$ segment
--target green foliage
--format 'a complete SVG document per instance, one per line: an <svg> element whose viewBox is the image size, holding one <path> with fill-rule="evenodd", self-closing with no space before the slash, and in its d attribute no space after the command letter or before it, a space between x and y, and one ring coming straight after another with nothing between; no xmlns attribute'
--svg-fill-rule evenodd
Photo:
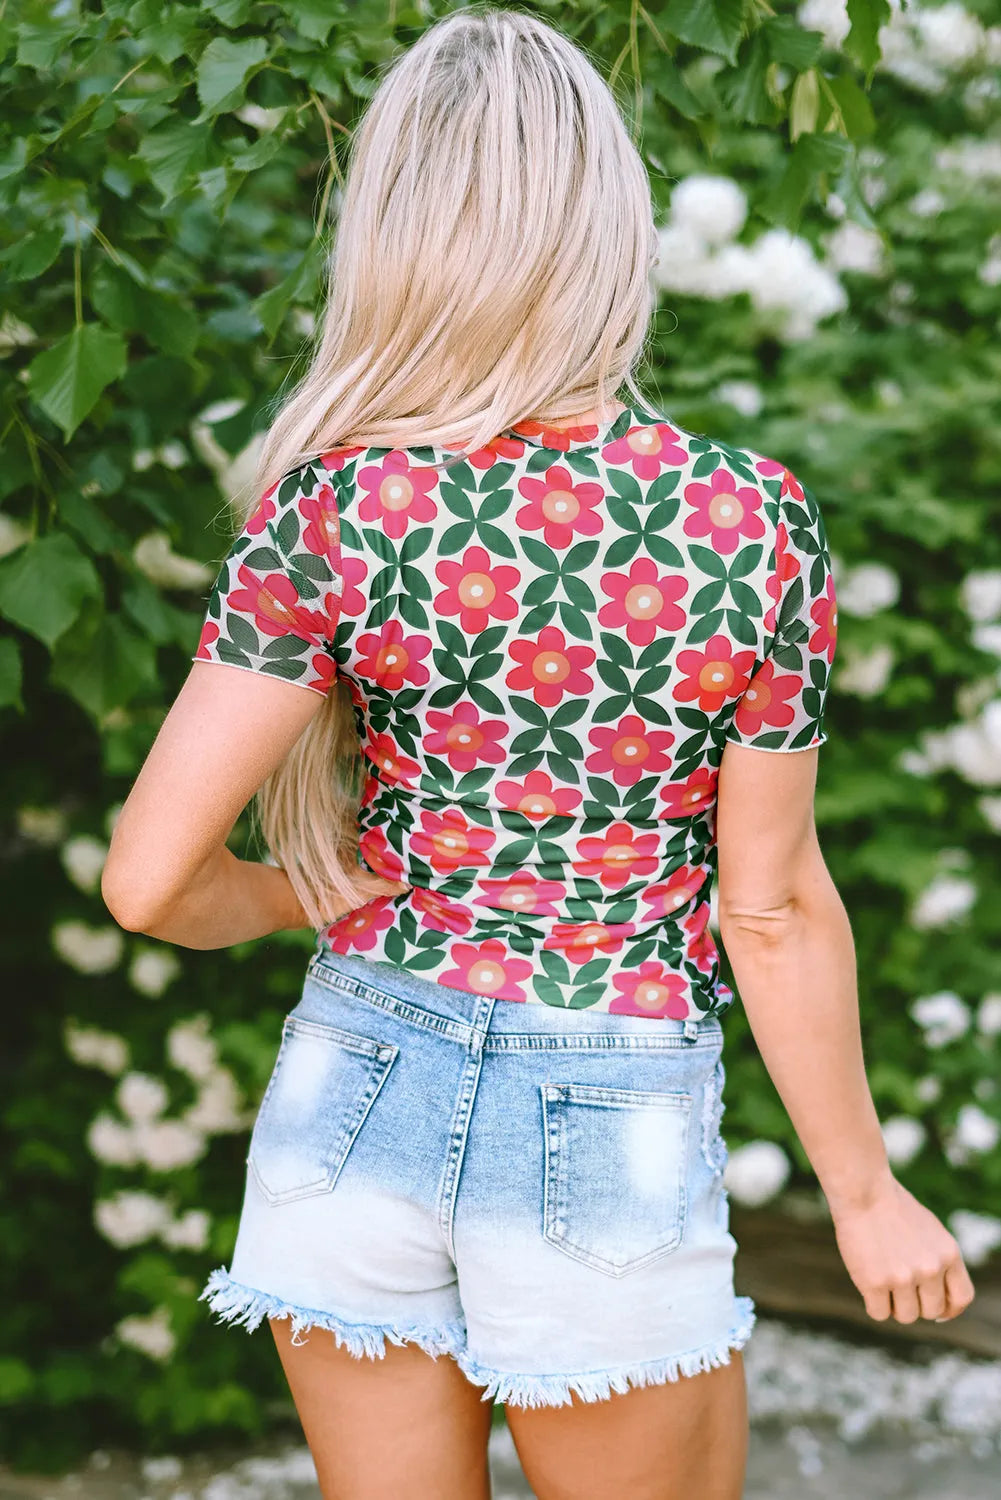
<svg viewBox="0 0 1001 1500"><path fill-rule="evenodd" d="M90 1443L140 1439L151 1448L215 1432L255 1432L288 1403L269 1342L214 1329L194 1298L206 1272L231 1253L248 1118L269 1074L282 1014L298 997L307 943L300 934L211 954L171 949L177 973L150 980L165 951L110 924L88 864L188 669L214 564L230 540L220 493L229 467L267 425L269 404L300 358L320 291L329 199L345 168L351 130L386 63L450 5L359 0L21 0L0 13L0 284L1 496L0 709L5 736L3 856L9 867L8 1009L0 1108L10 1157L0 1200L5 1334L0 1360L0 1445L26 1464L58 1466ZM998 284L981 274L994 224L984 185L935 160L946 144L992 130L954 88L930 97L874 68L887 0L849 0L851 29L842 53L761 0L675 0L663 7L569 0L535 7L581 41L606 69L644 153L662 219L675 181L706 170L734 177L750 199L749 241L774 224L795 227L816 245L832 225L822 209L833 189L857 223L877 226L888 258L881 274L843 273L850 306L806 340L784 341L748 297L711 301L670 293L652 343L648 389L685 426L780 457L823 499L833 550L849 564L878 560L901 576L899 606L843 618L842 681L829 713L818 803L824 848L854 919L872 1083L881 1113L920 1116L930 1143L903 1175L941 1213L998 1200L1001 1154L947 1164L941 1150L960 1106L974 1097L996 1115L997 1040L971 1033L931 1055L906 1007L915 995L953 989L970 1003L997 983L998 876L979 786L950 767L923 777L899 769L899 754L997 695L997 659L972 645L958 590L970 569L999 566ZM67 1020L128 1037L130 1071L166 1079L169 1118L182 1121L208 1087L164 1055L172 1025L211 1014L217 1079L229 1075L245 1124L203 1128L203 1154L175 1170L118 1162L94 1147L94 1121L113 1109L114 1077L66 1059ZM785 1144L807 1184L805 1164L736 1006L728 1020L728 1142L768 1136ZM958 862L979 892L967 916L932 931L914 927L908 913L942 863ZM145 1191L170 1210L164 1225L132 1244L110 1245L93 1216L122 1189ZM847 689L850 661L880 646L896 655L886 692L866 699ZM127 1341L122 1319L151 1317L165 1320L174 1353L164 1364ZM762 389L761 413L744 417L720 395L721 382L751 380ZM186 1213L210 1214L207 1244L170 1243ZM943 211L925 218L908 205L929 185L943 194ZM915 1085L924 1073L939 1079L938 1101ZM790 1023L809 1025L809 993Z"/></svg>

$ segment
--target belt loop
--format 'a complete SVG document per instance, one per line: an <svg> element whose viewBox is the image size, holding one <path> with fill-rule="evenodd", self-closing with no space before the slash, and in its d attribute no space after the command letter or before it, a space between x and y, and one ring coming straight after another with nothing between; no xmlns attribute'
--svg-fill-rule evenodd
<svg viewBox="0 0 1001 1500"><path fill-rule="evenodd" d="M689 1017L684 1020L684 1033L686 1040L694 1040L698 1037L699 1031L699 1023L697 1019Z"/></svg>

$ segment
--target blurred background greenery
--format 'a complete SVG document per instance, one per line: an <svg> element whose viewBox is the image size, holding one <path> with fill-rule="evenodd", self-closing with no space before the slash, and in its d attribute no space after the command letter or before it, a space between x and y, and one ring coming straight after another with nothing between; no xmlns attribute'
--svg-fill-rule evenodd
<svg viewBox="0 0 1001 1500"><path fill-rule="evenodd" d="M99 1441L159 1444L262 1431L288 1404L270 1341L217 1330L195 1297L233 1245L248 1130L312 943L305 932L211 953L172 948L117 928L99 897L100 870L115 815L188 668L214 572L235 528L227 498L248 479L272 398L306 355L352 129L385 64L451 6L444 0L10 0L0 13L0 432L0 729L3 733L4 1043L0 1069L3 1169L0 1185L0 1446L22 1464L56 1468ZM842 630L817 798L823 848L854 922L870 1079L899 1177L951 1224L973 1267L1001 1246L1001 993L997 835L1001 827L1001 317L1001 15L994 0L900 6L881 0L650 0L555 0L530 7L580 41L611 81L647 162L661 230L658 318L640 383L681 426L776 456L821 498L837 568ZM780 1204L815 1194L813 1179L736 1006L726 1020L728 1183L738 1202ZM247 854L249 828L240 820L230 846Z"/></svg>

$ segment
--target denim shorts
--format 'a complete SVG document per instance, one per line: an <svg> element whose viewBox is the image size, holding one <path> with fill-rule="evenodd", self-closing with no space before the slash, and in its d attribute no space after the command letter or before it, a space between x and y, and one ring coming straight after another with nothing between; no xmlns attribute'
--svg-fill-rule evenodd
<svg viewBox="0 0 1001 1500"><path fill-rule="evenodd" d="M220 1318L256 1329L267 1317L290 1318L295 1343L313 1328L328 1329L355 1356L383 1357L387 1344L415 1343L431 1355L449 1354L487 1399L528 1407L591 1400L724 1365L749 1338L755 1319L752 1299L735 1296L724 1169L722 1028L718 1018L684 1021L526 1005L451 988L396 966L321 949L309 962L300 1001L286 1019L276 1062L252 1132L243 1205L231 1268L213 1271L201 1297Z"/></svg>

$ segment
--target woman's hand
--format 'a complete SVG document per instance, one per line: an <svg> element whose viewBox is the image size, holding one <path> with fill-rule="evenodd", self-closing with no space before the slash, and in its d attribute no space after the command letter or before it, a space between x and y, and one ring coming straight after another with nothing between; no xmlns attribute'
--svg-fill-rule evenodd
<svg viewBox="0 0 1001 1500"><path fill-rule="evenodd" d="M865 1206L831 1206L838 1247L851 1279L863 1297L868 1314L875 1319L909 1323L921 1318L943 1321L955 1317L971 1304L975 1291L956 1240L935 1215L923 1205L891 1175Z"/></svg>

